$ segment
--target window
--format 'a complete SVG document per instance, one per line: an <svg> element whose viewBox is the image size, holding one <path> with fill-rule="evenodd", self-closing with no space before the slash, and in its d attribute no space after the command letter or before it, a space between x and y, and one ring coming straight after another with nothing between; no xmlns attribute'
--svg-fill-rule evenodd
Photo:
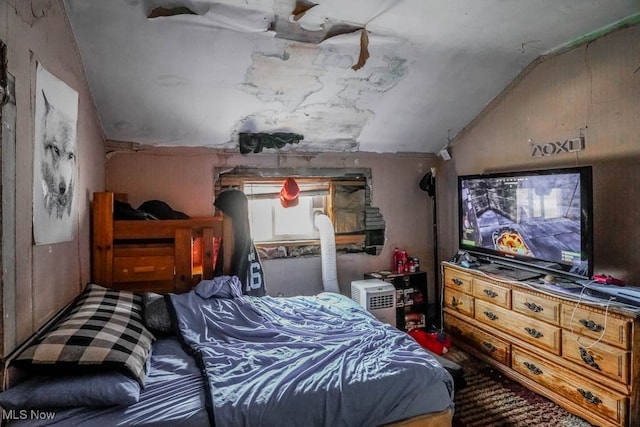
<svg viewBox="0 0 640 427"><path fill-rule="evenodd" d="M310 240L319 240L319 234L314 225L314 216L316 212L326 213L327 197L329 193L329 181L323 180L303 180L297 179L297 183L300 190L298 205L286 208L280 203L279 193L283 185L283 181L257 181L245 180L241 188L248 198L248 207L249 221L255 243Z"/></svg>
<svg viewBox="0 0 640 427"><path fill-rule="evenodd" d="M261 258L285 257L320 254L320 236L314 225L314 217L317 212L326 213L333 222L335 232L336 250L344 252L356 252L379 253L384 242L384 221L378 209L370 205L370 169L323 169L285 170L259 169L239 167L220 175L216 182L216 194L227 189L234 188L244 192L248 200L248 214L252 237L261 252ZM284 208L281 204L279 197L283 185L288 176L295 179L300 191L298 204L293 207Z"/></svg>

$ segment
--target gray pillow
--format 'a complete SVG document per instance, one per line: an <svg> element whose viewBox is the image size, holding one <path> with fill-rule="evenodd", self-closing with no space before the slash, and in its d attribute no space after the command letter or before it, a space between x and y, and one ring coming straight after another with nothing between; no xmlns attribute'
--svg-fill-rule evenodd
<svg viewBox="0 0 640 427"><path fill-rule="evenodd" d="M171 320L171 317L163 295L155 293L149 292L144 294L143 295L143 303L144 317L147 328L153 333L157 335L170 335L174 333Z"/></svg>
<svg viewBox="0 0 640 427"><path fill-rule="evenodd" d="M242 289L242 284L237 276L231 276L225 275L223 276L218 276L211 280L203 280L196 286L194 290L196 294L205 299L210 298L235 298L243 296Z"/></svg>
<svg viewBox="0 0 640 427"><path fill-rule="evenodd" d="M36 376L8 389L0 394L0 406L5 409L14 409L18 410L67 407L86 406L96 407L122 405L130 405L138 402L140 393L140 385L136 380L120 372L113 371L73 376L54 377L50 376Z"/></svg>

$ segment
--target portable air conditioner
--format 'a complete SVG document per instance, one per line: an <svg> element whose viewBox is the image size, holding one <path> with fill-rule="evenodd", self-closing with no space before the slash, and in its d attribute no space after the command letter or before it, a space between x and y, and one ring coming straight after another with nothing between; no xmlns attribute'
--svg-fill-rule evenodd
<svg viewBox="0 0 640 427"><path fill-rule="evenodd" d="M396 326L396 319L395 298L396 292L395 288L392 284L376 279L366 279L366 280L351 281L351 298L381 321Z"/></svg>

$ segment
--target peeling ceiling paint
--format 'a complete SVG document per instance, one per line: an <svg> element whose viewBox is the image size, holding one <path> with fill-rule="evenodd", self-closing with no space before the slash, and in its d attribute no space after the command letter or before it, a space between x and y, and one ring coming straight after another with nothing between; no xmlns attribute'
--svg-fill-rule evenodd
<svg viewBox="0 0 640 427"><path fill-rule="evenodd" d="M305 135L300 143L280 149L299 151L437 152L536 58L620 24L640 21L640 3L636 0L453 0L445 2L430 0L244 0L135 0L105 1L63 0L80 51L105 135L109 140L172 146L203 146L237 150L239 132L291 132Z"/></svg>
<svg viewBox="0 0 640 427"><path fill-rule="evenodd" d="M320 49L312 45L288 45L282 56L274 56L257 52L252 54L252 63L247 72L242 88L264 102L279 102L284 108L293 109L301 105L310 94L320 91L322 87L321 77L327 72L324 68L315 64Z"/></svg>

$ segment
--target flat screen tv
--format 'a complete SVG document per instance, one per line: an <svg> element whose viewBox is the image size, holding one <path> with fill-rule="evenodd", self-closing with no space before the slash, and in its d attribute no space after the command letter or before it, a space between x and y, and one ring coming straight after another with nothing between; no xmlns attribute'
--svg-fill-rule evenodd
<svg viewBox="0 0 640 427"><path fill-rule="evenodd" d="M458 176L459 230L459 248L490 261L505 261L509 264L519 264L524 267L532 267L534 271L552 272L581 279L590 278L593 273L592 175L590 166L569 168L495 173Z"/></svg>

